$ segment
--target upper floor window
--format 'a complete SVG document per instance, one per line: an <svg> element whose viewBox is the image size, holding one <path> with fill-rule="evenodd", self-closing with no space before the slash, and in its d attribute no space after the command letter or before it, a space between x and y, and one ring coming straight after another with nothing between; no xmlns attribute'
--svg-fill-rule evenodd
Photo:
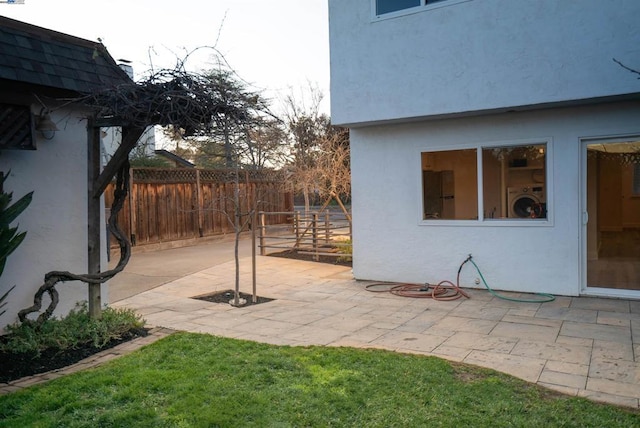
<svg viewBox="0 0 640 428"><path fill-rule="evenodd" d="M422 0L376 0L376 14L379 15L416 7L421 5Z"/></svg>
<svg viewBox="0 0 640 428"><path fill-rule="evenodd" d="M633 187L632 192L634 196L640 196L640 162L638 162L633 164Z"/></svg>
<svg viewBox="0 0 640 428"><path fill-rule="evenodd" d="M444 2L450 0L375 0L376 15L382 15L414 8L431 5L437 3Z"/></svg>

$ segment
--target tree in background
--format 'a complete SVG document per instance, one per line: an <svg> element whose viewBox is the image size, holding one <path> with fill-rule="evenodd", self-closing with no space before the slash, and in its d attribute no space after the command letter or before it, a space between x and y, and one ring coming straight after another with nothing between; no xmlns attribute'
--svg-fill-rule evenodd
<svg viewBox="0 0 640 428"><path fill-rule="evenodd" d="M207 131L194 134L188 137L183 136L183 130L169 129L166 133L176 144L176 154L191 160L199 167L213 169L226 168L257 169L277 166L281 161L284 139L280 121L270 112L268 102L257 92L249 90L244 82L228 69L220 68L207 71L202 75L209 83L212 97L219 99L232 108L214 113L211 119L213 124Z"/></svg>
<svg viewBox="0 0 640 428"><path fill-rule="evenodd" d="M325 202L323 209L332 199L336 199L339 203L350 198L350 158L348 129L332 126L328 116L320 112L320 105L323 99L323 95L314 85L309 85L309 100L306 104L290 94L285 100L286 111L285 118L287 130L291 141L287 168L296 191L301 193L304 198L305 211L309 211L311 194L320 196Z"/></svg>
<svg viewBox="0 0 640 428"><path fill-rule="evenodd" d="M271 169L279 167L283 164L287 154L287 136L281 120L270 117L267 117L254 123L246 129L246 140L248 144L241 146L239 155L242 162L246 168L258 170L267 168Z"/></svg>
<svg viewBox="0 0 640 428"><path fill-rule="evenodd" d="M330 126L330 120L327 115L320 113L320 107L323 97L322 92L316 87L310 84L308 88L308 99L305 103L305 97L297 98L291 93L284 100L286 128L290 137L289 153L287 166L295 192L301 193L304 199L305 211L309 211L311 194L315 194L318 190L320 178L317 168L320 141L327 133Z"/></svg>
<svg viewBox="0 0 640 428"><path fill-rule="evenodd" d="M343 204L344 201L350 200L351 192L350 155L349 132L347 128L330 126L327 130L326 134L319 140L319 152L316 166L317 174L319 178L318 185L319 194L323 198L325 207L331 200L335 200L342 208L348 216L347 211Z"/></svg>

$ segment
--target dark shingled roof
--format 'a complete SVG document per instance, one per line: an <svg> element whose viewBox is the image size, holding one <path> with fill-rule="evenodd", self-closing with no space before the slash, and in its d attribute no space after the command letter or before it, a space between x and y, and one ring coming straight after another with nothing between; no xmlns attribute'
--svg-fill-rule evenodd
<svg viewBox="0 0 640 428"><path fill-rule="evenodd" d="M95 89L113 86L131 81L127 75L116 63L102 44L0 16L0 79L38 85L81 93L88 93Z"/></svg>
<svg viewBox="0 0 640 428"><path fill-rule="evenodd" d="M195 168L195 164L185 159L166 150L162 149L157 149L154 151L156 155L164 157L174 163L176 167Z"/></svg>

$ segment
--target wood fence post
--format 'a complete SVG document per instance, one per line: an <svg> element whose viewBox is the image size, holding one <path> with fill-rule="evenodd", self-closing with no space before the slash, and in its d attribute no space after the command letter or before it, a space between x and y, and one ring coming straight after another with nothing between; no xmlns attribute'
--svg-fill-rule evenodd
<svg viewBox="0 0 640 428"><path fill-rule="evenodd" d="M87 185L88 244L88 274L95 274L100 273L101 263L101 232L102 228L101 217L101 192L96 195L95 189L100 172L101 161L100 158L100 129L91 118L88 122ZM92 319L96 319L100 317L101 313L101 284L90 283L88 286L88 306L89 314Z"/></svg>
<svg viewBox="0 0 640 428"><path fill-rule="evenodd" d="M252 248L252 302L257 304L257 278L256 255L256 237L257 215L257 210L254 209L251 214L251 226Z"/></svg>
<svg viewBox="0 0 640 428"><path fill-rule="evenodd" d="M296 241L295 245L296 249L299 245L300 241L300 224L301 218L300 213L299 211L295 211L294 220L294 233L295 231Z"/></svg>
<svg viewBox="0 0 640 428"><path fill-rule="evenodd" d="M132 246L136 246L137 226L137 216L138 194L137 190L134 185L134 168L130 168L129 173L129 191L128 195L129 203L129 223L130 241Z"/></svg>
<svg viewBox="0 0 640 428"><path fill-rule="evenodd" d="M201 186L201 181L200 170L196 169L196 190L197 208L196 206L197 212L197 221L198 233L199 237L203 237L203 214L204 204L202 191Z"/></svg>
<svg viewBox="0 0 640 428"><path fill-rule="evenodd" d="M330 215L329 211L326 211L325 214L325 243L329 243L330 241L330 234L331 230L330 225Z"/></svg>
<svg viewBox="0 0 640 428"><path fill-rule="evenodd" d="M312 215L312 243L314 252L314 256L313 257L315 261L319 261L318 246L318 213L314 212Z"/></svg>

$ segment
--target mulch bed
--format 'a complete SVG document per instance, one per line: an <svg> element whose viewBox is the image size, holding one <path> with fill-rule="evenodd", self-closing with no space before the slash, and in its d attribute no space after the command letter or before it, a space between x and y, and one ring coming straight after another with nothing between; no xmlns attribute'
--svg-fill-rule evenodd
<svg viewBox="0 0 640 428"><path fill-rule="evenodd" d="M4 383L24 377L46 372L66 367L71 365L101 351L105 350L138 337L143 337L148 335L149 329L143 328L137 328L131 330L118 339L112 340L102 347L96 347L88 343L76 349L70 349L63 351L56 349L48 349L42 352L40 356L35 358L29 353L9 353L0 351L0 383ZM6 336L0 336L0 340L6 340Z"/></svg>
<svg viewBox="0 0 640 428"><path fill-rule="evenodd" d="M324 263L336 265L347 266L352 267L352 260L345 257L330 256L322 255L318 255L318 260L315 259L313 254L299 252L295 250L286 250L284 251L268 254L268 256L287 258L308 261Z"/></svg>

